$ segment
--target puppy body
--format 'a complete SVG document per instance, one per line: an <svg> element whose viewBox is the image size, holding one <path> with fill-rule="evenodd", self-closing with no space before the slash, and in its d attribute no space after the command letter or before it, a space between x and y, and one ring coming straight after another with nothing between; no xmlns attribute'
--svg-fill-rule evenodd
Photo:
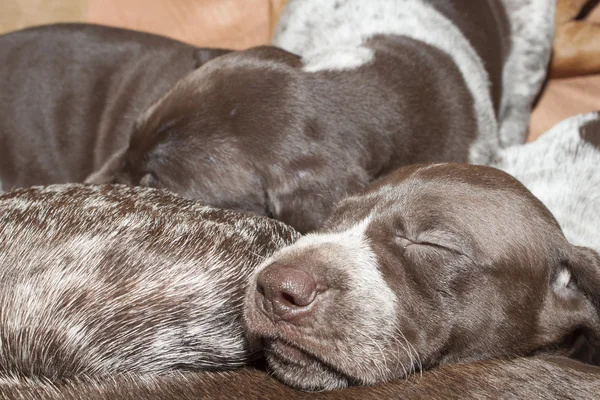
<svg viewBox="0 0 600 400"><path fill-rule="evenodd" d="M549 208L560 224L567 239L577 245L590 247L600 252L600 174L597 169L600 164L600 114L596 112L577 116L561 122L534 142L502 151L499 158L493 165L509 173L518 179Z"/></svg>
<svg viewBox="0 0 600 400"><path fill-rule="evenodd" d="M55 386L35 381L12 382L8 380L0 381L0 395L3 399L72 400L84 399L95 400L143 400L242 399L255 400L304 399L339 400L354 399L378 399L382 400L413 399L431 400L500 398L543 399L588 399L600 390L600 369L559 358L549 359L519 358L511 361L495 360L448 366L426 372L422 375L371 387L355 387L337 391L314 393L306 393L295 390L279 382L264 372L248 369L218 373L174 373L159 375L146 375L130 374L120 375L104 380L85 380Z"/></svg>
<svg viewBox="0 0 600 400"><path fill-rule="evenodd" d="M470 161L477 163L485 162L500 144L504 147L525 142L530 109L544 79L550 56L553 33L554 2L545 0L513 0L472 2L429 0L378 0L366 2L358 0L291 0L283 12L273 43L291 52L302 55L307 70L338 70L351 69L371 63L378 57L378 48L369 44L368 39L378 34L389 39L395 36L408 37L438 49L449 56L460 72L472 100L471 106L475 112L477 137L470 149ZM403 54L403 48L397 48L398 53Z"/></svg>
<svg viewBox="0 0 600 400"><path fill-rule="evenodd" d="M566 352L582 331L594 346L600 337L600 256L596 251L569 243L549 210L519 182L506 173L490 167L441 163L405 167L387 176L361 194L348 197L338 204L323 228L278 251L259 267L247 294L244 313L248 334L263 341L267 360L274 375L288 384L308 390L337 388L354 384L370 384L406 376L416 371L461 361L525 355L555 347Z"/></svg>
<svg viewBox="0 0 600 400"><path fill-rule="evenodd" d="M83 181L85 177L105 163L108 158L127 147L136 118L181 78L216 54L221 54L220 50L200 49L163 37L134 31L83 24L58 24L27 29L0 36L0 157L0 190L33 185Z"/></svg>
<svg viewBox="0 0 600 400"><path fill-rule="evenodd" d="M503 1L452 2L404 0L386 1L293 1L288 4L274 43L301 56L273 47L255 48L222 56L183 79L144 115L126 153L112 160L88 178L89 183L114 182L162 187L217 207L237 209L272 216L305 232L321 226L336 202L396 168L406 164L436 161L489 162L501 144L507 145L523 141L532 99L543 78L551 47L553 3L545 1ZM521 12L527 15L528 24L522 24ZM535 8L535 19L529 19Z"/></svg>
<svg viewBox="0 0 600 400"><path fill-rule="evenodd" d="M244 365L255 357L243 336L241 318L244 289L255 266L277 248L292 242L297 236L292 229L266 218L252 217L206 207L159 190L122 187L89 187L78 185L56 185L43 188L15 190L0 196L0 305L0 376L4 379L28 378L56 382L84 377L105 377L120 373L156 373L176 369L224 369Z"/></svg>

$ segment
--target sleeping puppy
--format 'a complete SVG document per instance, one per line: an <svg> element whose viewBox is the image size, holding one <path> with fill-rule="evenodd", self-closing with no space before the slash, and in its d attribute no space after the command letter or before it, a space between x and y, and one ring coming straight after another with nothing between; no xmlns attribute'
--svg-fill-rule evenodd
<svg viewBox="0 0 600 400"><path fill-rule="evenodd" d="M292 242L298 236L293 229L270 219L210 208L159 190L121 186L107 187L87 187L80 185L54 185L44 188L16 189L0 197L0 382L29 379L54 383L85 378L109 378L121 373L153 374L179 369L192 370L223 370L242 366L254 360L259 355L244 338L242 324L243 294L254 268L276 249Z"/></svg>
<svg viewBox="0 0 600 400"><path fill-rule="evenodd" d="M81 24L58 24L22 30L0 36L0 156L0 191L40 184L82 182L85 177L105 163L109 157L127 147L136 117L169 89L180 79L208 60L225 52L217 49L200 49L166 38L150 34L120 29Z"/></svg>
<svg viewBox="0 0 600 400"><path fill-rule="evenodd" d="M359 386L337 391L313 393L302 392L286 386L264 372L248 369L224 372L214 372L186 373L178 372L156 375L127 374L114 376L109 379L85 379L58 385L32 380L24 381L0 379L0 398L8 400L34 399L39 400L191 400L203 399L218 400L242 399L247 400L345 400L366 399L389 400L407 399L416 400L480 399L517 399L540 400L556 399L589 400L592 393L600 393L600 369L584 365L565 358L519 358L511 360L490 360L465 364L456 364L428 371L419 376L375 386Z"/></svg>
<svg viewBox="0 0 600 400"><path fill-rule="evenodd" d="M351 196L340 202L323 228L278 251L258 268L246 296L244 317L249 337L263 341L268 364L274 375L289 385L307 390L332 389L358 384L370 384L405 377L412 372L450 363L523 355L548 351L567 352L581 333L594 345L600 344L600 255L594 250L569 243L551 212L516 179L495 168L462 164L442 163L404 167L384 178L359 195Z"/></svg>
<svg viewBox="0 0 600 400"><path fill-rule="evenodd" d="M92 183L114 182L165 188L212 205L272 216L306 232L320 226L338 200L363 188L371 181L402 165L428 161L460 161L487 164L500 147L524 142L531 104L544 78L552 44L554 3L546 0L486 0L469 2L432 0L292 0L285 9L273 44L288 51L273 47L259 47L219 57L184 78L140 118L127 151L114 157L85 181Z"/></svg>

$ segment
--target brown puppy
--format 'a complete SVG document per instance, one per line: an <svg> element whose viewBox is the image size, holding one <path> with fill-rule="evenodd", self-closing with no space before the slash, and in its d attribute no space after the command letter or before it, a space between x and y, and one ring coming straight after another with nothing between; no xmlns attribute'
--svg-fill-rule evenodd
<svg viewBox="0 0 600 400"><path fill-rule="evenodd" d="M545 206L514 178L495 168L454 164L434 164L405 167L383 179L362 194L341 201L324 227L316 233L302 237L293 245L278 251L261 265L246 298L245 317L248 333L265 343L267 361L274 374L288 384L308 390L338 388L353 384L370 384L406 376L414 371L459 361L530 354L551 346L570 347L575 336L582 331L592 343L598 345L600 337L600 255L591 249L572 245L565 238L557 222Z"/></svg>
<svg viewBox="0 0 600 400"><path fill-rule="evenodd" d="M556 78L563 78L587 74L600 73L600 25L582 19L587 11L597 4L599 0L557 0L556 17L556 33L553 48L553 55L550 72L550 76Z"/></svg>
<svg viewBox="0 0 600 400"><path fill-rule="evenodd" d="M304 232L320 227L336 201L359 190L378 177L404 164L431 161L455 161L487 163L501 147L524 142L532 103L544 79L550 54L553 29L554 4L546 0L485 0L468 2L457 0L291 0L285 9L273 44L278 47L259 47L219 57L182 80L140 119L127 152L117 156L85 181L92 183L121 183L165 188L214 206L274 216ZM531 22L532 12L540 17Z"/></svg>
<svg viewBox="0 0 600 400"><path fill-rule="evenodd" d="M50 187L15 190L0 196L0 380L26 378L57 382L85 377L105 377L120 373L160 373L176 369L201 370L240 367L258 356L243 336L242 319L243 294L254 268L276 249L293 241L298 236L291 228L270 219L210 208L160 190L120 186L108 187L88 187L80 185L55 185Z"/></svg>
<svg viewBox="0 0 600 400"><path fill-rule="evenodd" d="M305 400L342 400L365 399L394 400L403 399L422 400L475 399L517 399L540 400L557 399L588 400L600 391L600 369L562 358L553 357L548 359L522 358L507 361L493 360L441 367L410 378L370 387L354 387L338 391L315 393L300 392L282 384L263 372L247 369L218 373L176 373L160 375L142 375L134 374L118 375L106 380L85 380L56 386L37 381L0 380L0 397L7 400L17 399L54 400L194 400L198 399L223 400L237 399L254 400L279 400L284 399Z"/></svg>
<svg viewBox="0 0 600 400"><path fill-rule="evenodd" d="M177 41L150 34L121 29L81 24L58 24L22 30L0 36L0 191L40 184L82 182L85 177L105 163L109 157L127 147L136 118L180 79L208 60L225 52L217 49L199 49Z"/></svg>

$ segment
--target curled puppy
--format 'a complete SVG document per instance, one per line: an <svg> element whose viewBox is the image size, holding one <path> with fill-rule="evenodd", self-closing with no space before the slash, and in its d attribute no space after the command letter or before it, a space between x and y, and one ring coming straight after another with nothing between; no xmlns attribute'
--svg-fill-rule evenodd
<svg viewBox="0 0 600 400"><path fill-rule="evenodd" d="M86 180L90 183L114 182L165 188L215 206L273 216L304 232L320 227L336 201L359 190L382 175L402 165L430 161L489 162L499 147L524 142L531 105L545 76L552 43L554 3L546 0L484 0L471 2L428 0L293 0L284 11L274 43L278 47L259 47L222 56L187 76L140 118L127 151L113 158Z"/></svg>
<svg viewBox="0 0 600 400"><path fill-rule="evenodd" d="M180 79L207 61L224 53L218 49L202 49L160 36L127 30L84 24L57 24L15 31L0 36L0 184L0 191L41 184L81 182L92 172L105 163L108 158L126 148L136 118Z"/></svg>
<svg viewBox="0 0 600 400"><path fill-rule="evenodd" d="M355 387L337 391L314 393L301 392L284 385L265 373L250 369L245 369L220 373L174 373L159 375L144 375L132 374L120 375L104 380L85 380L56 386L36 381L20 381L0 380L0 395L3 399L70 400L86 399L91 400L184 400L201 399L222 400L237 399L256 400L305 399L328 400L372 399L387 400L408 399L417 400L480 399L484 398L557 399L567 398L575 400L589 399L591 394L600 392L600 369L561 358L546 359L518 358L513 360L494 360L447 366L426 372L422 375L371 387Z"/></svg>
<svg viewBox="0 0 600 400"><path fill-rule="evenodd" d="M593 344L600 344L600 255L594 250L569 243L549 210L520 183L509 175L495 168L447 163L405 167L387 176L360 195L351 196L340 202L323 228L278 251L258 268L246 297L244 316L248 335L263 342L268 363L275 376L293 386L308 390L338 388L354 384L372 384L408 376L411 372L461 361L517 356L555 349L566 352L581 332Z"/></svg>
<svg viewBox="0 0 600 400"><path fill-rule="evenodd" d="M0 305L0 379L27 378L56 382L74 378L111 376L120 373L154 373L177 369L223 369L242 366L257 357L244 337L241 318L244 289L256 265L276 249L296 239L296 231L276 221L210 208L159 190L140 188L69 185L56 186L15 190L0 196Z"/></svg>
<svg viewBox="0 0 600 400"><path fill-rule="evenodd" d="M511 174L520 181L549 208L560 224L567 239L577 245L590 247L600 252L600 153L600 113L596 112L572 117L562 122L533 142L523 146L516 146L501 152L499 159L492 165Z"/></svg>

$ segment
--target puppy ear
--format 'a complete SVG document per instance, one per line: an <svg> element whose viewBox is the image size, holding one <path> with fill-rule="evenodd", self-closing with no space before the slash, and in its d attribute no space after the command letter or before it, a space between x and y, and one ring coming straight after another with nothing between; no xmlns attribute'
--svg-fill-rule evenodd
<svg viewBox="0 0 600 400"><path fill-rule="evenodd" d="M198 48L194 53L194 58L196 63L194 67L198 68L209 61L220 56L231 52L231 50L222 49L214 48Z"/></svg>
<svg viewBox="0 0 600 400"><path fill-rule="evenodd" d="M293 227L301 233L306 233L321 227L331 212L336 203L348 195L357 192L366 186L368 182L367 174L363 172L351 172L349 167L337 169L331 169L327 172L322 170L307 172L309 171L296 172L294 176L279 177L278 183L267 192L268 199L271 211L275 218ZM338 171L343 171L342 175L334 173Z"/></svg>
<svg viewBox="0 0 600 400"><path fill-rule="evenodd" d="M592 345L596 346L600 345L600 255L594 250L584 247L572 246L571 250L554 280L552 286L556 295L557 317L554 322L556 326L567 323L572 331L580 331Z"/></svg>
<svg viewBox="0 0 600 400"><path fill-rule="evenodd" d="M123 151L115 154L108 159L100 168L93 172L85 179L84 183L91 184L97 184L116 183L116 173L121 169L123 162L125 151Z"/></svg>
<svg viewBox="0 0 600 400"><path fill-rule="evenodd" d="M571 271L577 287L581 290L594 306L600 317L600 254L590 248L574 246L574 253L568 264Z"/></svg>

